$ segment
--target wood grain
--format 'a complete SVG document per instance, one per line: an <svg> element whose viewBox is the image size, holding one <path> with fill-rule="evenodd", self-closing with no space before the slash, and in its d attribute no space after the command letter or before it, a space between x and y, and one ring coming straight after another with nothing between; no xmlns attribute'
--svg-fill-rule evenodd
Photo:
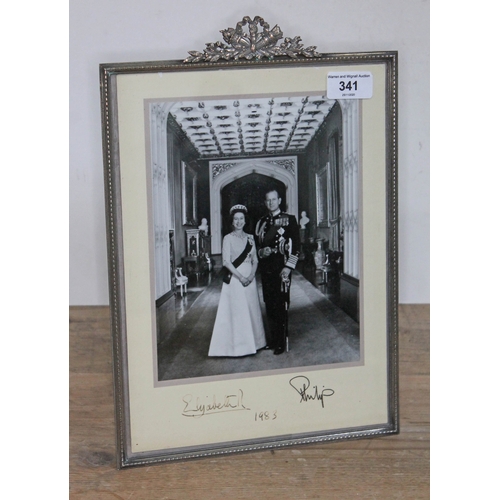
<svg viewBox="0 0 500 500"><path fill-rule="evenodd" d="M109 309L105 307L70 307L70 498L76 500L91 500L222 499L389 499L429 499L429 319L430 309L428 305L402 305L400 309L400 411L401 433L396 436L299 446L281 449L119 470L115 469L114 419Z"/></svg>

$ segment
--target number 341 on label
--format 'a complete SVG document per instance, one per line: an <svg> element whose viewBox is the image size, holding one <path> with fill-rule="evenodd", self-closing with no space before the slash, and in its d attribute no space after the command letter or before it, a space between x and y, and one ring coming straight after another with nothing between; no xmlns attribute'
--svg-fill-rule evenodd
<svg viewBox="0 0 500 500"><path fill-rule="evenodd" d="M354 72L329 72L327 78L327 97L330 99L367 99L372 97L373 93L373 75L369 72Z"/></svg>

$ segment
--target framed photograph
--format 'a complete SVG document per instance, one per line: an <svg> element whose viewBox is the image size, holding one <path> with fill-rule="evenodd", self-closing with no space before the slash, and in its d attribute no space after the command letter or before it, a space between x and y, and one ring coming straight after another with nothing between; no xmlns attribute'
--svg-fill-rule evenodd
<svg viewBox="0 0 500 500"><path fill-rule="evenodd" d="M317 222L320 227L328 227L330 218L330 212L329 205L331 205L332 199L330 188L329 175L329 166L328 164L316 173L316 188Z"/></svg>
<svg viewBox="0 0 500 500"><path fill-rule="evenodd" d="M398 433L397 332L397 52L319 53L315 47L304 47L299 36L285 38L279 26L270 27L261 17L246 18L222 32L223 41L208 43L202 51L191 51L185 60L100 65L110 291L113 344L118 467L123 467L324 441L375 437Z"/></svg>
<svg viewBox="0 0 500 500"><path fill-rule="evenodd" d="M184 225L197 225L197 208L196 204L197 200L197 173L190 166L183 162L182 163L182 199L183 221Z"/></svg>

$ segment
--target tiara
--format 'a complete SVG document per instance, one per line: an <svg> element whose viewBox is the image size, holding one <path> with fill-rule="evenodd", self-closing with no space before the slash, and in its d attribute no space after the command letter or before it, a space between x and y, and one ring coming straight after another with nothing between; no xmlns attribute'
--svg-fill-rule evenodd
<svg viewBox="0 0 500 500"><path fill-rule="evenodd" d="M243 205L239 204L232 206L229 212L231 216L235 211L241 211L245 213L249 212L248 211L247 208Z"/></svg>

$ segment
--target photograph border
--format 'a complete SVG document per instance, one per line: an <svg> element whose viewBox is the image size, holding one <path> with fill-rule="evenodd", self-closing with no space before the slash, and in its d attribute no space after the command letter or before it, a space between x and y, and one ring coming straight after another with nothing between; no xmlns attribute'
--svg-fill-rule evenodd
<svg viewBox="0 0 500 500"><path fill-rule="evenodd" d="M118 468L206 456L326 441L330 441L387 435L399 433L398 390L398 294L397 191L397 51L331 54L321 54L317 57L277 58L273 60L219 62L200 62L189 65L182 61L165 61L100 64L100 71L103 154L105 185L109 291L113 345L113 366ZM244 439L210 445L204 444L168 449L156 449L140 452L131 452L130 445L129 367L127 359L127 342L124 263L123 228L124 219L120 175L120 136L118 110L117 76L156 73L202 72L206 70L230 71L234 69L243 69L250 72L255 69L270 68L278 70L282 68L299 68L305 71L309 68L326 65L333 66L338 65L355 67L364 64L384 64L386 77L385 98L386 207L385 212L386 265L387 269L386 282L386 317L388 405L388 423L383 425L350 426L322 431L295 433L292 437L282 436L254 439ZM325 216L330 217L330 209Z"/></svg>

